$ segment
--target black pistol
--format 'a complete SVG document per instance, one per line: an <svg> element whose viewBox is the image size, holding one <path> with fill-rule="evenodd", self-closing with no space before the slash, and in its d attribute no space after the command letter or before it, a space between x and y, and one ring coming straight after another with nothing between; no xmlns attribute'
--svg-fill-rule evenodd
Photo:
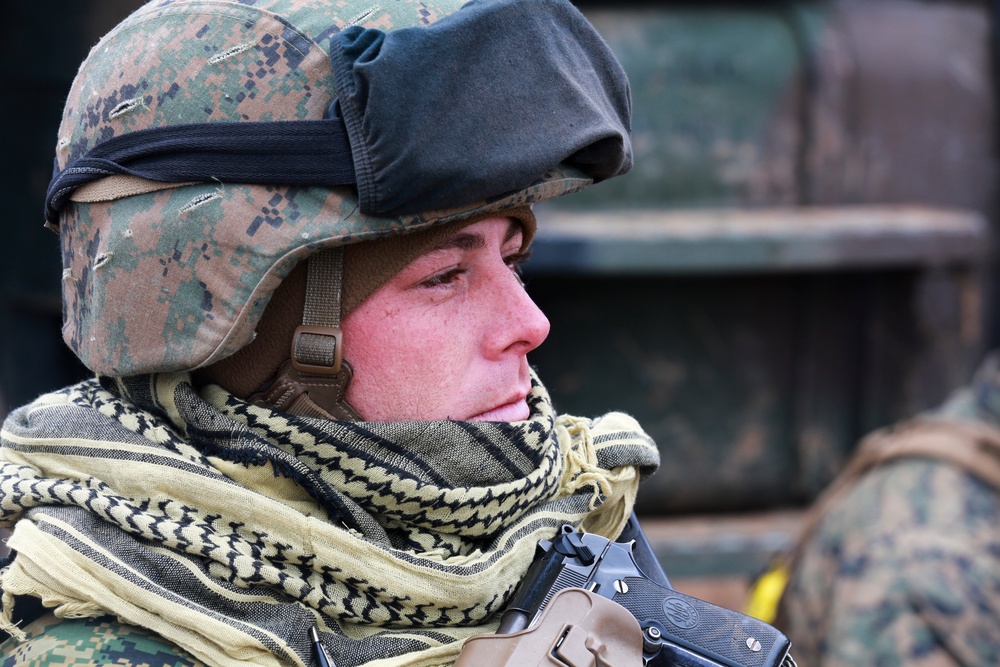
<svg viewBox="0 0 1000 667"><path fill-rule="evenodd" d="M514 633L529 627L555 593L567 588L581 588L611 600L626 608L640 624L643 640L643 660L645 667L794 667L795 663L789 654L790 642L781 632L762 621L681 593L657 583L640 569L633 555L633 542L613 542L601 536L578 532L567 524L553 541L543 540L538 544L536 558L502 617L498 634Z"/></svg>

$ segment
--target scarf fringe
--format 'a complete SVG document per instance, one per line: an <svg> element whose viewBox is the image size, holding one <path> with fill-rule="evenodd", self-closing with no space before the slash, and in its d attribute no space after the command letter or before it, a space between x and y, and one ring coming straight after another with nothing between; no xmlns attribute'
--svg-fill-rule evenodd
<svg viewBox="0 0 1000 667"><path fill-rule="evenodd" d="M27 640L27 636L13 619L15 600L13 595L5 590L0 597L0 629L10 635L17 643L22 643Z"/></svg>
<svg viewBox="0 0 1000 667"><path fill-rule="evenodd" d="M39 598L43 607L50 609L55 617L70 619L95 618L106 614L110 611L96 602L68 597L54 590L25 571L15 558L15 563L0 571L0 582L4 586L0 595L0 630L6 632L19 643L26 641L27 635L13 619L17 596Z"/></svg>
<svg viewBox="0 0 1000 667"><path fill-rule="evenodd" d="M594 442L592 420L565 415L557 418L555 430L563 446L565 469L559 489L560 495L569 496L592 489L588 508L590 512L582 524L582 529L614 539L621 533L631 514L641 475L635 466L623 466L608 470L598 464L598 449ZM638 426L630 416L615 412L611 417L626 420Z"/></svg>

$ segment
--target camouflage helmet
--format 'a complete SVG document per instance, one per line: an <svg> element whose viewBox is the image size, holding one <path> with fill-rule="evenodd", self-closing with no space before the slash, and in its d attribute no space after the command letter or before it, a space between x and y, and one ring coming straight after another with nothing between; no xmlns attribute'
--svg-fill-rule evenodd
<svg viewBox="0 0 1000 667"><path fill-rule="evenodd" d="M346 81L374 99L378 91L358 72L377 63L382 36L429 30L445 17L464 15L463 0L400 0L376 5L355 0L154 0L136 11L92 48L70 90L58 136L56 174L47 200L49 225L59 228L63 261L64 340L91 371L120 376L200 368L227 357L248 344L271 294L298 263L319 251L495 212L499 214L571 192L629 169L627 82L610 53L574 67L599 83L577 88L613 87L597 113L615 117L611 134L600 128L571 152L529 166L530 178L521 183L497 185L488 177L477 188L461 184L443 199L399 204L390 192L382 202L359 182L372 168L356 135L350 134L352 157L359 184L271 175L255 180L238 173L244 158L238 153L213 153L211 167L188 179L182 170L150 175L141 162L116 164L102 149L128 137L142 138L132 146L149 157L152 132L167 130L176 141L213 144L198 132L237 128L243 147L266 143L265 128L301 127L340 115ZM462 70L462 54L422 56L418 48L399 57L415 67L402 78L429 71L428 87ZM565 0L475 0L467 6L508 6L507 11L525 14L548 4L561 12L575 12ZM594 155L610 142L619 164L594 168ZM423 137L424 125L398 111L405 132ZM343 120L349 132L369 133L368 117ZM482 86L465 91L460 82L442 88L489 100ZM523 96L506 104L509 116L525 113ZM530 79L514 83L537 98ZM236 167L236 176L219 167L219 163ZM295 159L288 157L285 172L294 171ZM266 149L257 149L266 171ZM83 176L67 186L68 176Z"/></svg>

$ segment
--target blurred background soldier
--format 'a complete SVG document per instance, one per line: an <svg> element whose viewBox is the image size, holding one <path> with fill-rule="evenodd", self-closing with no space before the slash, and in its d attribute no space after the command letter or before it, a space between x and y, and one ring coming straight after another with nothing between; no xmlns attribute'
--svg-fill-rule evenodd
<svg viewBox="0 0 1000 667"><path fill-rule="evenodd" d="M792 640L801 664L829 667L868 665L987 665L1000 663L1000 356L990 355L969 387L961 390L937 410L870 435L862 442L853 460L811 511L802 540L792 553L790 579L781 602L778 621Z"/></svg>

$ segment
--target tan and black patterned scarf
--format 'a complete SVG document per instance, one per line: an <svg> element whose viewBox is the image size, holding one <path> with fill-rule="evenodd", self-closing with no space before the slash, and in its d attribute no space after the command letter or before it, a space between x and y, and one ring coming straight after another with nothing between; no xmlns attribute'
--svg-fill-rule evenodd
<svg viewBox="0 0 1000 667"><path fill-rule="evenodd" d="M315 624L339 667L359 665L445 665L453 661L465 637L494 630L496 618L528 567L538 539L550 538L567 522L615 538L629 516L639 481L658 466L657 448L630 417L616 412L594 420L555 415L544 389L535 379L529 400L531 419L513 423L428 422L424 423L336 422L297 417L249 405L212 386L197 393L185 373L89 381L44 397L11 414L4 426L0 462L0 526L13 527L13 559L0 573L8 632L13 595L35 595L64 616L116 615L121 621L151 629L211 665L312 665L308 631Z"/></svg>

